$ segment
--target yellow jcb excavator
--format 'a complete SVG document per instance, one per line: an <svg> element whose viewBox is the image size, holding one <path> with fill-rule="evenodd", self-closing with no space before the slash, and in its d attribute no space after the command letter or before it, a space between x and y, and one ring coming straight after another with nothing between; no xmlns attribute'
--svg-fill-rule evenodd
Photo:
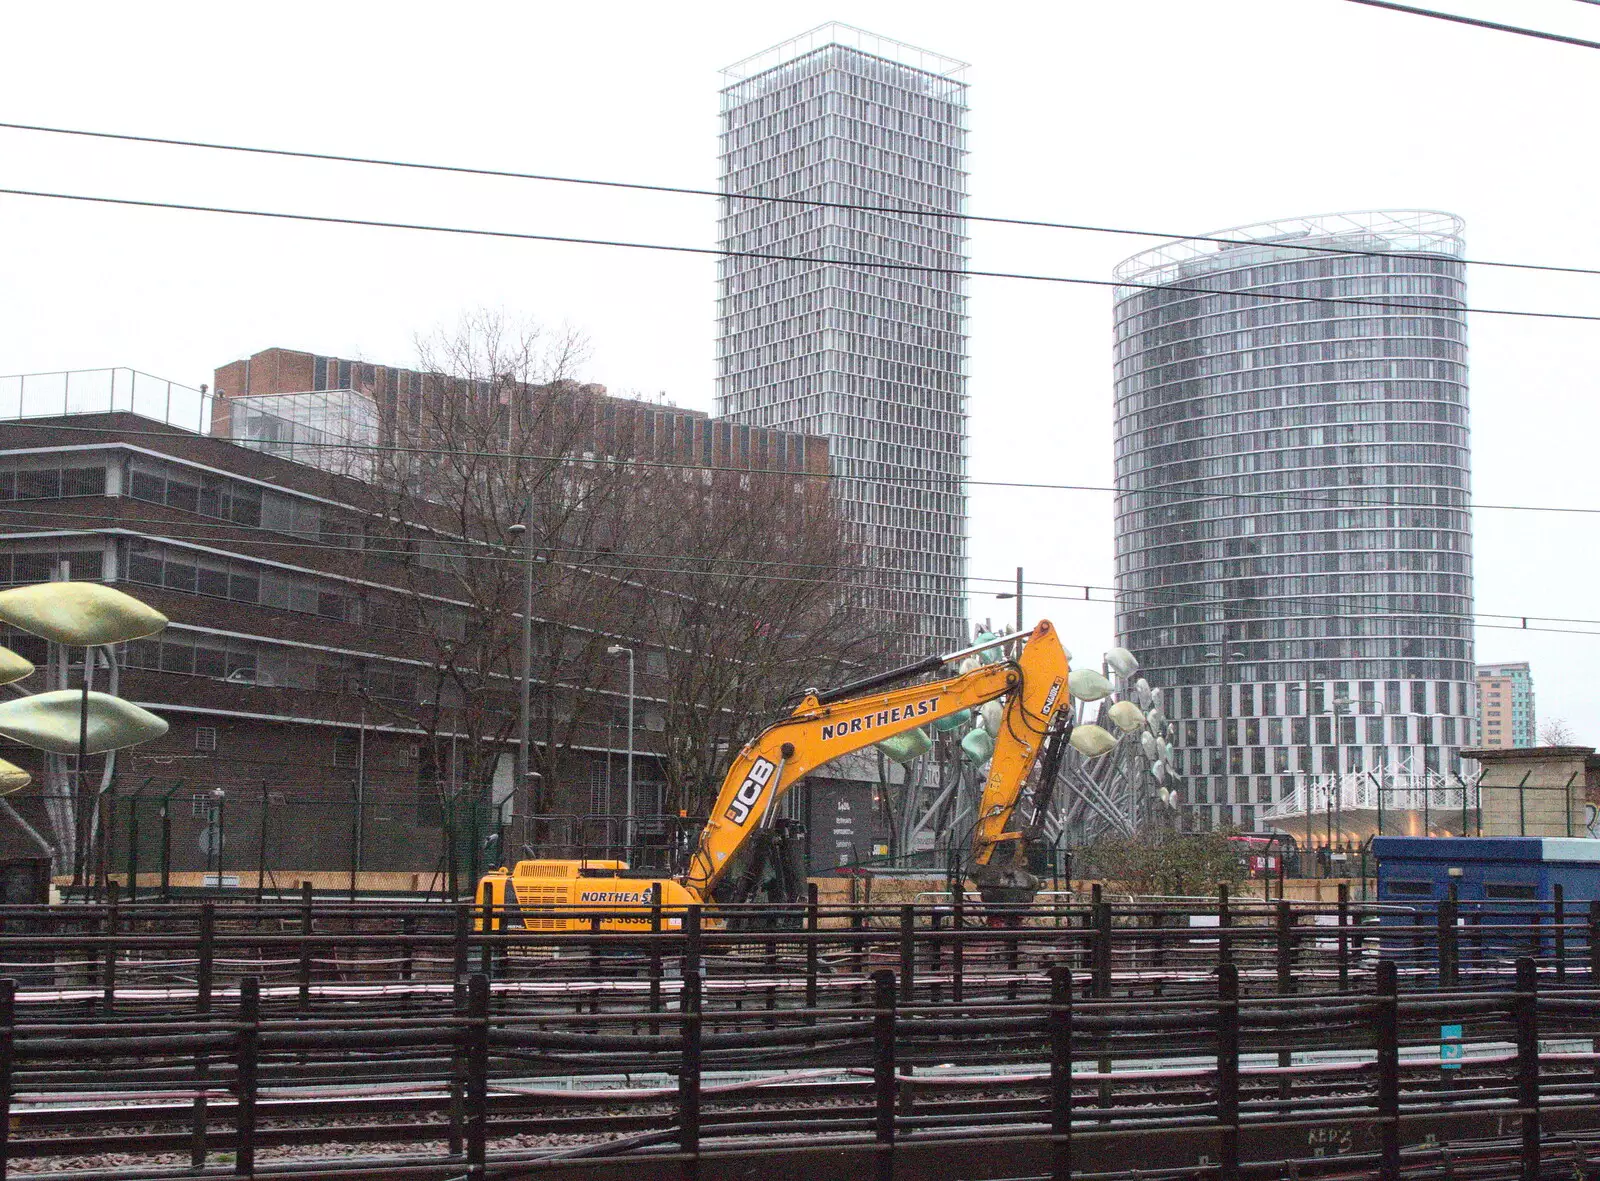
<svg viewBox="0 0 1600 1181"><path fill-rule="evenodd" d="M1027 868L1026 834L1013 828L1013 818L1028 777L1048 743L1057 755L1069 732L1068 657L1051 622L1042 621L1026 637L1008 636L905 666L822 693L811 690L791 714L768 727L742 749L729 768L713 808L681 872L671 877L631 876L623 861L533 860L493 871L479 882L478 904L492 903L493 924L548 930L591 928L587 908L601 915L602 930L637 930L648 918L657 890L668 926L678 926L684 905L705 902L793 902L804 898L795 826L775 821L777 801L807 774L841 756L1001 697L1006 699L972 838L971 876L987 902L1030 902L1038 884ZM1021 643L1014 658L980 665L942 679L902 685L993 648ZM1047 759L1046 779L1054 779L1054 759Z"/></svg>

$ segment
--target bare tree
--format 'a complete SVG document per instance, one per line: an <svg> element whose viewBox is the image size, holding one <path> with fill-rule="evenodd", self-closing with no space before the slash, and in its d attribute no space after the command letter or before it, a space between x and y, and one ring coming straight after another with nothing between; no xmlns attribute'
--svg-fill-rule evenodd
<svg viewBox="0 0 1600 1181"><path fill-rule="evenodd" d="M394 718L424 733L424 759L446 800L489 783L516 736L522 593L528 547L512 527L529 522L534 582L536 720L528 757L540 776L534 798L517 801L518 813L544 814L561 803L574 745L604 728L619 704L621 664L607 654L620 641L644 657L642 696L649 717L661 727L668 809L698 814L735 748L806 687L834 682L843 668L874 664L882 650L871 613L861 606L866 579L832 509L827 479L815 473L715 470L662 447L643 407L572 379L583 358L582 340L480 313L421 343L419 370L397 391L371 464L367 563L371 582L403 592L372 591L367 618L414 635L413 654L428 665L416 702L379 702Z"/></svg>
<svg viewBox="0 0 1600 1181"><path fill-rule="evenodd" d="M1539 736L1541 745L1550 746L1569 746L1575 742L1575 736L1566 719L1558 717L1549 719L1540 728Z"/></svg>
<svg viewBox="0 0 1600 1181"><path fill-rule="evenodd" d="M453 330L419 342L420 368L396 395L382 432L392 446L377 449L372 464L368 562L384 568L383 584L403 588L403 596L373 591L368 617L412 634L414 652L429 668L414 703L380 702L390 713L424 733L424 763L446 798L487 785L515 735L519 686L522 590L528 544L512 528L532 520L538 627L534 674L543 687L529 765L541 773L535 798L518 801L518 811L543 812L558 790L561 751L588 714L584 703L608 640L603 626L625 588L618 581L575 576L562 554L569 546L587 552L592 537L617 513L615 480L593 479L581 463L594 450L600 396L570 377L583 355L583 341L571 331L552 335L492 313L477 313Z"/></svg>
<svg viewBox="0 0 1600 1181"><path fill-rule="evenodd" d="M668 809L703 816L734 753L766 724L795 705L808 688L827 688L865 669L880 669L890 653L888 632L866 602L872 583L834 510L826 477L758 469L754 472L683 472L652 481L650 518L655 539L640 563L652 589L644 627L664 652L665 769Z"/></svg>

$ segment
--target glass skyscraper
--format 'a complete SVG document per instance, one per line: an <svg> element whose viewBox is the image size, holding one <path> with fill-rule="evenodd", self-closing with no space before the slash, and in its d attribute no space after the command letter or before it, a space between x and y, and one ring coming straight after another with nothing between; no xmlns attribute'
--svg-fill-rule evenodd
<svg viewBox="0 0 1600 1181"><path fill-rule="evenodd" d="M864 601L881 612L908 653L947 650L965 636L966 495L965 293L960 271L965 267L965 64L840 24L828 24L730 67L722 97L721 181L725 192L867 207L862 209L725 198L719 227L723 250L783 256L720 259L717 414L737 423L807 432L829 439L835 498L863 553L863 580L875 584Z"/></svg>
<svg viewBox="0 0 1600 1181"><path fill-rule="evenodd" d="M1129 259L1117 269L1115 390L1117 609L1119 641L1140 656L1151 683L1167 686L1182 790L1195 825L1255 828L1319 799L1307 785L1335 780L1403 789L1450 783L1474 721L1467 363L1462 222L1443 212L1357 212L1289 220L1170 243Z"/></svg>

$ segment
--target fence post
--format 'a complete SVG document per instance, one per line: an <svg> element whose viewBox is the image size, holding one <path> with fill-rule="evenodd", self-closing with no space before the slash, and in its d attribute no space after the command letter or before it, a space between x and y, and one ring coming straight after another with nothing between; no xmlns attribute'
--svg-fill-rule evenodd
<svg viewBox="0 0 1600 1181"><path fill-rule="evenodd" d="M408 914L402 918L401 930L402 936L401 948L402 952L401 979L407 986L414 980L414 963L415 949L411 938L415 932L415 919ZM411 992L408 987L405 995L408 1006L412 1000Z"/></svg>
<svg viewBox="0 0 1600 1181"><path fill-rule="evenodd" d="M448 1107L448 1151L451 1156L460 1156L464 1150L464 1104L466 1057L461 1031L464 1027L467 1010L466 979L458 974L452 982L452 1014L454 1030L451 1036L451 1056Z"/></svg>
<svg viewBox="0 0 1600 1181"><path fill-rule="evenodd" d="M1350 919L1348 883L1340 883L1338 887L1337 917L1338 935L1337 947L1338 961L1339 989L1341 993L1348 991L1350 982L1349 957L1350 943L1349 939Z"/></svg>
<svg viewBox="0 0 1600 1181"><path fill-rule="evenodd" d="M1292 913L1289 902L1280 899L1276 904L1276 966L1277 988L1279 995L1288 995L1294 991L1292 968Z"/></svg>
<svg viewBox="0 0 1600 1181"><path fill-rule="evenodd" d="M703 949L701 904L696 903L685 906L684 927L685 940L680 973L685 980L691 976L699 977L702 971Z"/></svg>
<svg viewBox="0 0 1600 1181"><path fill-rule="evenodd" d="M467 973L469 958L470 920L469 905L457 902L452 906L455 923L454 934L452 978L457 981L464 979Z"/></svg>
<svg viewBox="0 0 1600 1181"><path fill-rule="evenodd" d="M1218 883L1218 947L1219 965L1232 963L1232 949L1230 940L1231 918L1229 903L1229 887L1227 883Z"/></svg>
<svg viewBox="0 0 1600 1181"><path fill-rule="evenodd" d="M1223 1181L1239 1181L1239 1141L1240 1027L1238 1001L1239 989L1238 968L1231 963L1222 963L1218 970L1218 1002L1216 1016L1217 1054L1217 1113L1220 1134L1219 1153Z"/></svg>
<svg viewBox="0 0 1600 1181"><path fill-rule="evenodd" d="M107 945L105 949L102 1006L105 1017L111 1017L115 1010L116 982L118 960L116 938L120 930L119 899L118 885L114 880L107 882L108 903L106 923Z"/></svg>
<svg viewBox="0 0 1600 1181"><path fill-rule="evenodd" d="M214 903L208 901L201 904L197 945L197 964L196 1013L203 1018L209 1018L213 980ZM198 1169L205 1166L207 1155L207 1090L209 1082L208 1049L200 1049L196 1055L191 1145L191 1166Z"/></svg>
<svg viewBox="0 0 1600 1181"><path fill-rule="evenodd" d="M1051 968L1051 1006L1049 1015L1051 1084L1051 1181L1071 1181L1072 1163L1072 1122L1073 1114L1072 981L1070 968L1063 965Z"/></svg>
<svg viewBox="0 0 1600 1181"><path fill-rule="evenodd" d="M1399 1049L1398 976L1396 964L1390 959L1383 959L1377 964L1376 1063L1377 1071L1380 1150L1380 1178L1384 1181L1400 1181L1399 1126Z"/></svg>
<svg viewBox="0 0 1600 1181"><path fill-rule="evenodd" d="M1566 945L1564 887L1557 882L1553 887L1553 903L1554 945L1556 980L1558 984L1564 984L1566 980Z"/></svg>
<svg viewBox="0 0 1600 1181"><path fill-rule="evenodd" d="M301 881L301 940L298 971L299 993L299 1009L303 1013L309 1010L312 969L312 956L311 939L314 933L313 888L311 881Z"/></svg>
<svg viewBox="0 0 1600 1181"><path fill-rule="evenodd" d="M12 1080L14 1066L15 980L0 978L0 1178L7 1176L9 1160L9 1145L8 1140L11 1112Z"/></svg>
<svg viewBox="0 0 1600 1181"><path fill-rule="evenodd" d="M849 927L851 934L847 939L847 945L852 949L853 965L853 975L859 978L865 974L869 960L868 941L864 936L866 925L864 912L853 902L849 912ZM861 985L852 985L852 1007L861 1007Z"/></svg>
<svg viewBox="0 0 1600 1181"><path fill-rule="evenodd" d="M652 1036L660 1035L660 1024L656 1017L661 1012L662 994L663 964L659 937L662 931L662 889L660 881L654 881L651 888L651 909L650 928L651 932L649 966L649 1001L652 1018L649 1028Z"/></svg>
<svg viewBox="0 0 1600 1181"><path fill-rule="evenodd" d="M1517 1052L1516 1065L1518 1104L1521 1114L1522 1144L1520 1175L1523 1181L1538 1181L1540 1174L1541 1119L1540 1114L1540 1076L1537 1013L1537 968L1533 958L1523 957L1516 961L1516 983L1512 1006Z"/></svg>
<svg viewBox="0 0 1600 1181"><path fill-rule="evenodd" d="M678 1101L679 1149L687 1158L683 1164L682 1175L685 1181L694 1181L699 1175L699 1144L702 1013L702 980L697 972L683 975L680 1002L680 1022L681 1056L678 1081ZM698 905L687 908L695 913L695 921L698 926Z"/></svg>
<svg viewBox="0 0 1600 1181"><path fill-rule="evenodd" d="M1084 978L1086 999L1093 996L1098 985L1097 944L1097 923L1098 909L1103 901L1103 883L1092 883L1089 905L1083 917L1084 942L1083 946L1086 971Z"/></svg>
<svg viewBox="0 0 1600 1181"><path fill-rule="evenodd" d="M1093 905L1094 937L1093 950L1094 994L1101 998L1109 998L1112 990L1112 912L1110 903L1100 900Z"/></svg>
<svg viewBox="0 0 1600 1181"><path fill-rule="evenodd" d="M899 947L900 957L900 987L898 995L904 1002L909 1003L914 995L915 965L915 925L914 906L910 904L903 904L900 913Z"/></svg>
<svg viewBox="0 0 1600 1181"><path fill-rule="evenodd" d="M470 1178L483 1178L486 1161L487 1122L489 983L487 975L480 973L471 976L468 982L468 1006L465 1032L466 1062L465 1126L466 1132L466 1154Z"/></svg>
<svg viewBox="0 0 1600 1181"><path fill-rule="evenodd" d="M819 942L820 920L817 883L808 882L805 926L807 934L806 953L806 976L805 1007L810 1010L816 1009L818 1004ZM815 1024L815 1016L807 1018L808 1024Z"/></svg>
<svg viewBox="0 0 1600 1181"><path fill-rule="evenodd" d="M1437 913L1438 982L1441 987L1448 988L1454 987L1459 983L1457 932L1456 922L1457 908L1454 898L1446 898L1440 902Z"/></svg>
<svg viewBox="0 0 1600 1181"><path fill-rule="evenodd" d="M1600 986L1600 898L1589 901L1587 941L1589 961L1589 986L1592 988Z"/></svg>
<svg viewBox="0 0 1600 1181"><path fill-rule="evenodd" d="M251 976L241 980L239 998L239 1021L235 1086L236 1116L235 1174L242 1176L254 1176L255 1157L256 1109L259 1052L260 990L259 977Z"/></svg>
<svg viewBox="0 0 1600 1181"><path fill-rule="evenodd" d="M875 1181L893 1181L896 1095L895 1062L896 1014L896 984L894 971L883 969L873 973L874 997L873 1039L875 1096L876 1100L874 1176Z"/></svg>
<svg viewBox="0 0 1600 1181"><path fill-rule="evenodd" d="M963 1002L964 992L964 944L963 940L965 879L961 878L955 882L952 903L951 928L952 932L951 959L952 982L951 987L951 998L953 1003L959 1004Z"/></svg>
<svg viewBox="0 0 1600 1181"><path fill-rule="evenodd" d="M492 936L494 929L495 913L492 888L485 884L481 913L481 923L482 941L480 957L480 971L485 977L492 978L493 972L493 947Z"/></svg>

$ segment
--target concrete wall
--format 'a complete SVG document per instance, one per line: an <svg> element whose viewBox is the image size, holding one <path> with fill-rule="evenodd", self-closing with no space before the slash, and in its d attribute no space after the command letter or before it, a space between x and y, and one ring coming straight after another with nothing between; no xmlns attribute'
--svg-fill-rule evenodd
<svg viewBox="0 0 1600 1181"><path fill-rule="evenodd" d="M1483 769L1480 782L1483 836L1580 837L1591 836L1587 827L1587 813L1600 763L1591 747L1538 747L1513 749L1485 749L1464 753L1481 761Z"/></svg>

